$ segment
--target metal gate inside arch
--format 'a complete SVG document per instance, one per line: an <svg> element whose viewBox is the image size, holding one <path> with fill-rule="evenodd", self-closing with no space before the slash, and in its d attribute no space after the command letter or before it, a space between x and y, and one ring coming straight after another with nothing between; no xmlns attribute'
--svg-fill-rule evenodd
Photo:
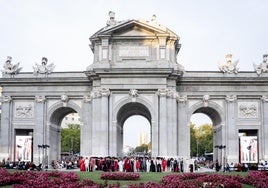
<svg viewBox="0 0 268 188"><path fill-rule="evenodd" d="M268 160L268 113L268 86L266 69L267 65L267 56L263 56L265 61L252 72L239 72L236 68L237 62L232 62L230 54L226 56L226 64L216 72L186 71L177 61L177 55L180 49L179 36L167 28L152 21L132 20L110 23L90 37L91 49L94 55L94 61L85 71L77 72L53 72L54 65L47 65L47 59L34 69L32 73L22 72L18 66L7 66L13 63L8 58L4 67L3 76L0 81L2 89L2 113L0 133L0 159L18 160L18 139L30 139L32 145L27 160L38 161L39 145L50 145L46 149L48 160L59 159L59 152L60 148L57 142L59 135L57 126L65 114L71 112L77 112L82 120L81 130L80 151L82 155L91 156L116 156L121 155L122 145L122 136L120 130L125 120L130 116L136 114L141 115L147 119L151 125L152 156L181 157L185 159L190 159L190 118L192 114L200 112L208 115L213 121L214 136L213 140L214 146L224 146L224 161L228 162L257 163L261 159Z"/></svg>

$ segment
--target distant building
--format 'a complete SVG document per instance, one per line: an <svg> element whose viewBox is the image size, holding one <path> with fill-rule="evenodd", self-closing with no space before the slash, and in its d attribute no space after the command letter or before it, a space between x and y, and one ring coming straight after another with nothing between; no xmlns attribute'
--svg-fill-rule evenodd
<svg viewBox="0 0 268 188"><path fill-rule="evenodd" d="M81 124L80 119L80 115L79 117L78 113L73 113L69 114L63 118L61 125L62 128L67 128L69 124L79 124L79 125Z"/></svg>
<svg viewBox="0 0 268 188"><path fill-rule="evenodd" d="M148 134L144 132L140 132L139 135L138 146L140 146L144 144L148 144L149 143L148 138Z"/></svg>

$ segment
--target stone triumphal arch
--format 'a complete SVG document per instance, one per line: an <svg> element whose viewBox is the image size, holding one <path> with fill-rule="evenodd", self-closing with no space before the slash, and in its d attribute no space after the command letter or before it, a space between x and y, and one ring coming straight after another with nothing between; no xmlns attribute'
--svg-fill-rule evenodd
<svg viewBox="0 0 268 188"><path fill-rule="evenodd" d="M200 71L185 71L183 67L177 63L177 55L180 49L179 36L153 19L149 21L138 20L116 21L112 14L106 26L90 37L90 47L94 55L94 61L85 71L77 72L53 72L55 64L47 64L48 60L44 57L40 65L35 64L33 72L22 72L18 64L13 65L11 56L5 63L1 80L2 94L1 100L2 108L0 135L0 159L7 158L14 160L22 159L37 162L39 157L39 146L50 146L44 150L49 160L60 158L60 123L65 115L74 112L78 113L81 118L81 154L89 156L122 156L122 128L126 119L133 115L141 115L149 121L151 129L152 156L180 156L186 158L190 158L190 118L192 114L201 112L209 116L213 123L213 140L214 146L224 146L224 160L236 162L246 160L257 163L259 159L268 160L268 92L267 55L259 66L255 64L255 70L251 72L239 72L236 66L238 62L231 59L231 55L226 55L226 63L220 67L219 71L210 72ZM254 148L249 148L250 155L254 154L251 159L244 158L244 142L250 143L252 140L255 144ZM31 148L24 146L28 141L32 142Z"/></svg>

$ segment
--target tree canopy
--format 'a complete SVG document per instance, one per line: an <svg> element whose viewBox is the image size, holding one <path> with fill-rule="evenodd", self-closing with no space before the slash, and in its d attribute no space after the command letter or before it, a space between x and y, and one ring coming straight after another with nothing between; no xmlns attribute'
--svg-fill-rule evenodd
<svg viewBox="0 0 268 188"><path fill-rule="evenodd" d="M201 126L195 126L195 124L191 123L190 126L190 135L191 141L190 145L191 149L191 156L200 156L206 154L204 153L209 153L213 151L213 138L212 125L210 124L205 124Z"/></svg>
<svg viewBox="0 0 268 188"><path fill-rule="evenodd" d="M68 124L68 127L61 130L61 152L79 153L80 151L80 125L78 124Z"/></svg>

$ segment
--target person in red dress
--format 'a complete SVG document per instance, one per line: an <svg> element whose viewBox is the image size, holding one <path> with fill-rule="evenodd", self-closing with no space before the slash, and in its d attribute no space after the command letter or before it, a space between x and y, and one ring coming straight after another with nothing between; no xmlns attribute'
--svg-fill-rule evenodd
<svg viewBox="0 0 268 188"><path fill-rule="evenodd" d="M138 173L140 170L141 162L140 164L140 159L138 157L136 160L136 169Z"/></svg>
<svg viewBox="0 0 268 188"><path fill-rule="evenodd" d="M80 157L79 163L80 169L80 171L85 171L85 162L83 157Z"/></svg>
<svg viewBox="0 0 268 188"><path fill-rule="evenodd" d="M127 159L126 157L123 168L124 170L124 172L131 172L132 168L131 167L131 162L128 157Z"/></svg>
<svg viewBox="0 0 268 188"><path fill-rule="evenodd" d="M164 157L163 159L162 157L162 171L165 172L166 170L167 162Z"/></svg>

